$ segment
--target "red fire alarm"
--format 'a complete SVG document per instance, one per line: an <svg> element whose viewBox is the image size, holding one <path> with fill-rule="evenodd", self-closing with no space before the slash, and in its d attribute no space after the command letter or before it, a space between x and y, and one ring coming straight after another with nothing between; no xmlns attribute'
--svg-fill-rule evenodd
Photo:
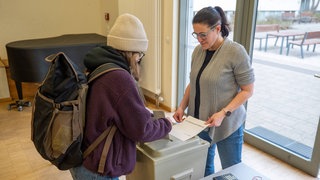
<svg viewBox="0 0 320 180"><path fill-rule="evenodd" d="M109 13L105 13L105 20L108 21L109 21Z"/></svg>

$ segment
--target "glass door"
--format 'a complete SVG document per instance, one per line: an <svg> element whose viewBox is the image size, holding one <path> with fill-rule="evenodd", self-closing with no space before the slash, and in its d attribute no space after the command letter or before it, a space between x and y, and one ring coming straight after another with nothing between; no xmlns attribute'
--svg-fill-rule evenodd
<svg viewBox="0 0 320 180"><path fill-rule="evenodd" d="M189 80L191 53L197 43L191 35L192 31L191 20L196 11L206 6L220 6L227 12L232 29L229 38L244 44L251 56L256 78L254 96L247 102L247 118L245 126L245 142L254 146L316 177L319 171L320 153L320 132L319 128L320 106L320 45L316 46L312 44L299 46L305 37L307 32L320 32L320 7L308 0L285 0L280 3L276 0L261 0L257 1L233 0L224 1L206 0L191 0L181 2L180 20L181 24L179 55L179 83L178 103L182 98L183 92ZM253 33L245 26L240 24L249 24L250 20L253 25ZM244 18L235 18L236 14L241 14ZM243 20L246 22L237 22L238 19Z"/></svg>
<svg viewBox="0 0 320 180"><path fill-rule="evenodd" d="M305 171L314 176L318 174L320 157L314 162L319 150L315 148L315 140L319 123L320 109L320 79L315 77L320 71L320 46L316 46L309 40L307 35L315 33L320 35L319 12L320 7L317 7L309 1L299 0L300 1L284 0L279 5L278 1L264 0L260 0L258 4L257 18L256 22L254 39L253 56L252 64L255 70L256 79L254 96L249 101L247 107L247 113L246 129L250 136L245 136L248 142L259 147L285 161Z"/></svg>

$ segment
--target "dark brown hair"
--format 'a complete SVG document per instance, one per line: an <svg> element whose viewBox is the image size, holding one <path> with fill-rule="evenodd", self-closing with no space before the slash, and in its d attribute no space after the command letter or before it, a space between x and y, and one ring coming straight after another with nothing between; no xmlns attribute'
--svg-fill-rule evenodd
<svg viewBox="0 0 320 180"><path fill-rule="evenodd" d="M129 65L130 69L132 75L136 81L139 81L140 77L140 67L138 63L136 61L134 56L134 52L124 51L119 51L122 55L127 61Z"/></svg>
<svg viewBox="0 0 320 180"><path fill-rule="evenodd" d="M209 6L204 8L203 8L199 11L196 14L193 18L192 23L193 24L199 23L200 24L206 24L210 27L211 27L219 23L221 24L221 33L223 37L227 37L229 34L230 29L229 24L226 17L224 12L222 8L218 6L213 7Z"/></svg>

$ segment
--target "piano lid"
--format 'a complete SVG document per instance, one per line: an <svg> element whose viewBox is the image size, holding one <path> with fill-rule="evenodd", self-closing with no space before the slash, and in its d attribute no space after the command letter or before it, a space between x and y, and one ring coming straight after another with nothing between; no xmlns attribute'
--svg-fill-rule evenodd
<svg viewBox="0 0 320 180"><path fill-rule="evenodd" d="M61 46L65 47L70 46L85 46L89 44L102 44L106 43L106 38L107 37L96 34L91 33L93 34L68 34L56 37L45 38L37 39L33 39L17 41L9 43L6 46L10 48L25 49L33 49L56 48Z"/></svg>
<svg viewBox="0 0 320 180"><path fill-rule="evenodd" d="M45 59L48 56L59 52L63 52L82 69L86 69L83 63L83 59L87 52L93 48L101 45L105 45L107 38L104 36L92 33L90 34L68 34L56 37L36 39L24 40L12 42L7 44L6 47L11 77L14 80L20 82L42 82L48 70L50 63L46 62Z"/></svg>

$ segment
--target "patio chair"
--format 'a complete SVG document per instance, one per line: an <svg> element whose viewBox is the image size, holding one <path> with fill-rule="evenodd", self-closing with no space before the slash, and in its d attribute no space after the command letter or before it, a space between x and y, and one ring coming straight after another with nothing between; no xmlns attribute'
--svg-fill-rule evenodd
<svg viewBox="0 0 320 180"><path fill-rule="evenodd" d="M303 38L298 40L296 40L288 41L287 48L287 55L289 54L290 46L294 47L292 46L295 46L293 45L300 46L300 50L301 58L303 59L304 57L303 46L307 45L307 50L309 50L309 46L312 45L313 45L313 51L314 53L317 44L320 44L320 31L315 31L311 32L307 32L305 33Z"/></svg>
<svg viewBox="0 0 320 180"><path fill-rule="evenodd" d="M256 26L255 35L255 39L259 40L259 50L263 49L262 48L262 40L267 38L267 33L275 32L279 32L280 28L280 25L278 24L264 24L262 25L258 25Z"/></svg>

